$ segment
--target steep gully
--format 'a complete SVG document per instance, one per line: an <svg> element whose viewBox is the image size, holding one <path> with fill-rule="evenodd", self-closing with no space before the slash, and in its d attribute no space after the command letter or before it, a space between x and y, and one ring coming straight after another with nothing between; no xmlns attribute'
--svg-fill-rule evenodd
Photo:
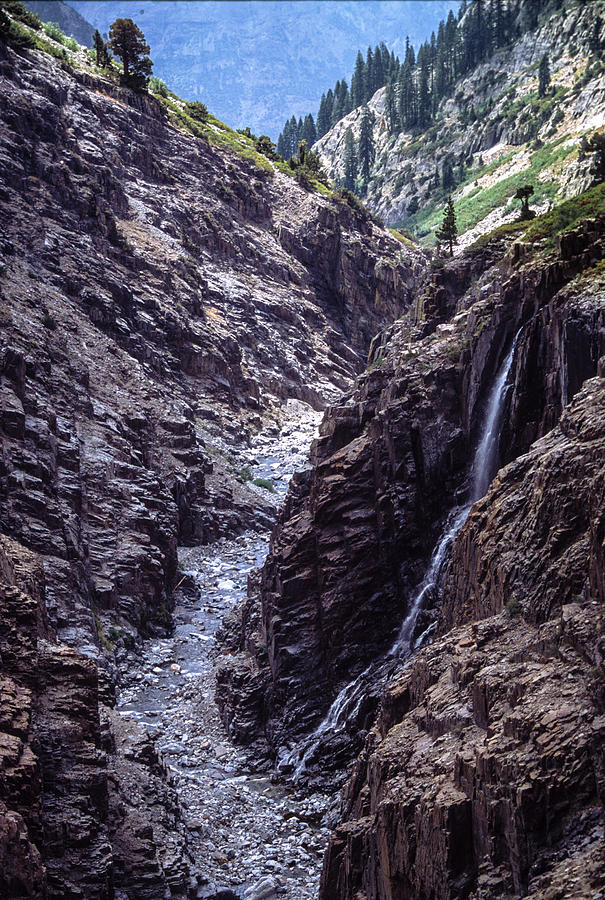
<svg viewBox="0 0 605 900"><path fill-rule="evenodd" d="M190 835L189 848L201 886L196 896L260 898L282 896L298 900L310 900L317 896L322 858L330 831L321 824L328 800L324 794L295 791L283 783L275 783L269 758L255 756L227 742L214 700L216 663L221 654L221 638L228 626L230 612L244 599L249 572L263 563L268 549L268 534L250 529L234 539L222 539L210 545L179 549L180 581L174 613L174 631L169 637L147 642L144 652L124 673L118 708L125 721L133 719L148 730L163 755L183 809ZM288 403L289 420L277 436L258 436L253 446L253 476L272 479L279 501L283 501L291 474L303 465L320 416L301 402Z"/></svg>
<svg viewBox="0 0 605 900"><path fill-rule="evenodd" d="M191 834L189 845L203 886L199 897L231 896L248 898L280 896L301 900L316 898L322 859L329 834L325 817L336 798L324 792L297 792L287 783L301 779L307 767L320 764L322 741L349 726L372 683L372 692L382 691L433 628L417 636L414 629L426 595L438 589L452 543L465 521L473 503L484 494L497 467L499 434L509 375L518 338L517 334L498 372L488 400L482 434L469 471L471 486L468 500L452 510L419 589L412 600L397 639L386 657L373 663L339 693L324 720L309 738L278 763L278 771L288 776L285 782L275 783L268 758L259 760L226 741L214 702L216 661L221 651L221 637L230 613L243 599L250 570L263 564L268 548L267 534L248 532L233 540L222 540L209 547L181 549L179 556L183 572L174 615L175 626L173 636L147 643L143 657L122 675L123 686L117 706L122 716L146 726L166 760ZM302 466L319 417L299 404L293 422L275 438L257 442L255 476L271 476L283 501L291 474Z"/></svg>
<svg viewBox="0 0 605 900"><path fill-rule="evenodd" d="M501 469L486 498L476 501L455 541L438 612L428 590L413 633L414 641L436 620L434 639L418 651L384 692L374 678L352 703L355 714L340 734L324 730L325 744L306 756L308 784L334 784L359 748L363 748L343 794L342 822L330 839L319 894L327 900L466 896L476 888L517 894L571 856L576 872L595 847L592 823L598 815L600 701L593 699L591 682L602 660L598 624L602 561L603 420L601 404L604 344L603 218L582 225L559 240L556 253L530 257L529 248L494 243L437 273L425 306L431 318L421 332L405 319L376 342L371 369L324 419L312 455L315 470L295 478L261 575L252 581L238 644L240 652L266 640L269 661L257 667L244 659L219 671L219 702L229 734L242 742L263 734L283 761L291 751L290 768L295 768L317 737L307 740L342 689L394 646L409 599L417 597L450 510L467 505L470 461L491 380L521 325L500 437ZM563 785L574 804L563 803L553 819L552 806ZM558 707L562 681L570 706ZM556 750L568 742L571 757ZM578 610L564 606L579 597Z"/></svg>
<svg viewBox="0 0 605 900"><path fill-rule="evenodd" d="M381 693L405 662L434 629L434 623L421 633L416 634L416 624L427 595L438 592L454 539L466 521L472 505L485 494L498 467L499 440L503 409L507 391L507 382L521 328L514 337L510 348L497 374L489 396L480 440L476 449L469 474L471 485L468 499L460 506L456 506L450 511L442 534L434 549L426 572L415 594L410 600L408 609L395 642L384 658L372 663L340 691L323 720L307 740L283 756L277 765L281 771L292 773L295 780L303 775L307 767L318 754L321 758L322 744L337 733L346 730L354 719L370 686L372 691ZM434 596L433 604L439 599Z"/></svg>
<svg viewBox="0 0 605 900"><path fill-rule="evenodd" d="M282 422L284 401L297 398L318 409L337 396L364 366L371 336L405 310L424 267L422 254L409 250L350 206L304 190L291 178L181 131L154 98L133 93L82 67L71 69L43 53L18 53L0 44L0 296L0 646L4 716L0 728L0 826L0 895L103 898L122 893L153 900L170 889L174 897L187 895L194 866L186 849L195 830L187 829L156 749L143 730L114 712L114 689L144 636L162 634L168 623L173 588L179 581L177 546L209 543L270 522L275 511L265 491L246 488L236 474L247 464L250 436Z"/></svg>
<svg viewBox="0 0 605 900"><path fill-rule="evenodd" d="M149 644L151 670L137 670L156 704L138 708L137 692L122 698L156 730L178 772L173 775L188 809L184 822L157 752L131 720L108 708L117 671L111 654L101 649L101 637L115 639L116 663L125 670L136 629L151 633L165 621L167 595L182 576L177 572L177 542L196 544L238 531L255 518L258 504L238 504L235 479L211 452L260 427L260 411L293 396L313 402L304 385L317 382L332 397L363 364L368 341L382 323L400 316L417 290L419 259L351 210L305 193L284 176L269 177L170 127L157 105L94 78L2 51L3 95L2 296L2 511L0 548L3 682L2 763L2 876L29 896L106 898L113 892L155 900L170 887L174 897L189 893L189 875L198 865L227 874L203 890L273 877L273 885L254 890L299 891L316 876L317 835L292 824L297 850L257 866L254 849L231 844L222 809L224 796L246 789L269 799L274 787L238 772L235 752L213 734L217 719L207 719L212 741L194 732L199 699L187 676L197 671L180 644ZM345 404L326 417L320 441L351 465L338 473L318 454L322 479L337 490L320 494L322 518L308 532L330 562L330 583L364 577L359 606L367 619L349 617L336 592L323 634L334 643L309 673L315 684L296 683L292 671L312 658L289 647L315 650L304 627L316 624L299 602L313 595L302 557L289 559L287 610L268 607L265 641L246 640L235 675L252 685L255 708L263 707L266 684L253 676L257 659L275 662L277 712L285 694L295 703L320 696L327 706L342 684L386 649L376 641L401 623L401 600L421 581L440 527L466 472L477 409L506 344L521 321L531 321L517 352L515 392L505 438L511 460L556 424L562 412L555 373L566 372L565 399L574 397L604 351L602 316L594 299L543 307L562 284L597 258L602 225L568 237L566 254L534 277L511 260L504 289L486 294L483 316L472 308L466 333L421 348L421 358L391 382L389 364L374 366L363 379L358 421ZM217 624L204 600L221 592L227 602L245 578L242 562L258 562L262 550L251 537L236 545L219 544L230 566L216 569L213 560L182 557L184 568L202 572L203 603L188 577L181 583L177 640L194 630L201 646ZM263 826L277 834L279 821L315 822L319 810L300 806L281 790ZM343 538L361 567L351 578L322 531L342 514L352 528ZM442 323L451 318L447 281L472 282L474 261L463 260L432 293ZM206 776L216 789L218 817L206 825L196 806ZM456 603L502 606L502 596L464 595L465 565L461 565ZM380 547L368 493L368 473L380 480ZM357 814L365 816L363 760L350 790ZM329 873L348 868L339 835L330 852ZM285 506L294 511L310 471L295 478ZM556 610L558 583L533 588ZM404 703L399 685L388 698L390 723ZM307 334L305 360L292 360L287 348ZM391 577L402 550L409 566L403 585ZM182 706L160 720L174 685ZM390 424L376 397L382 391L394 401ZM549 378L548 402L543 404L532 386ZM188 870L186 846L199 838L197 858ZM366 834L368 868L376 858L373 837ZM475 554L468 527L459 553ZM251 349L246 342L257 329L264 339ZM309 715L289 720L308 732ZM326 879L325 897L341 896ZM460 422L460 396L471 420ZM554 494L549 513L554 522L559 508ZM229 722L244 732L250 719ZM404 480L416 472L418 491ZM346 356L346 336L358 349ZM352 618L358 632L339 627ZM258 613L244 601L249 622ZM326 711L315 706L313 726ZM410 361L410 343L398 357Z"/></svg>

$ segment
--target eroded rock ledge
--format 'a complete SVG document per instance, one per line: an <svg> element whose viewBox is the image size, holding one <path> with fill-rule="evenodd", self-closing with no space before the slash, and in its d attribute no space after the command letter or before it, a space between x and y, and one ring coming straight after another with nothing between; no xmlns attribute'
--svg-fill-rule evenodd
<svg viewBox="0 0 605 900"><path fill-rule="evenodd" d="M498 366L520 328L504 418L500 451L501 462L516 458L552 428L585 379L596 373L598 360L605 350L603 283L596 261L603 257L603 219L597 219L564 236L555 257L523 256L519 249L496 242L428 277L415 306L421 301L427 318L415 326L411 315L389 328L373 345L371 367L339 405L328 409L312 454L313 468L295 480L273 536L271 550L258 584L251 585L250 600L244 616L240 647L257 655L259 666L227 660L219 682L218 698L231 734L242 740L263 732L276 750L308 730L327 709L340 688L391 646L406 612L408 600L421 578L449 510L464 496L469 463L477 440L486 397ZM362 706L356 725L361 732L369 727L377 702ZM351 731L343 747L332 747L332 756L351 751L360 735ZM430 623L430 609L420 622Z"/></svg>
<svg viewBox="0 0 605 900"><path fill-rule="evenodd" d="M142 735L117 732L109 710L120 659L140 636L166 628L177 572L176 543L202 543L272 521L275 509L246 488L236 474L252 435L270 418L275 426L283 400L296 397L322 409L364 367L372 335L406 308L426 261L345 204L305 192L292 180L175 129L159 102L36 52L17 53L0 45L0 147L0 532L7 539L2 558L3 690L0 873L0 893L38 897L108 897L122 886L142 897L186 896L190 889L186 835L161 763Z"/></svg>
<svg viewBox="0 0 605 900"><path fill-rule="evenodd" d="M324 865L321 898L438 898L476 896L591 897L603 885L602 852L605 717L603 603L603 492L605 488L605 369L601 377L590 380L565 411L560 425L533 446L529 452L503 469L486 497L477 505L455 543L448 570L441 617L442 628L457 626L421 652L384 695L378 721L368 736L344 795L345 822L332 837Z"/></svg>

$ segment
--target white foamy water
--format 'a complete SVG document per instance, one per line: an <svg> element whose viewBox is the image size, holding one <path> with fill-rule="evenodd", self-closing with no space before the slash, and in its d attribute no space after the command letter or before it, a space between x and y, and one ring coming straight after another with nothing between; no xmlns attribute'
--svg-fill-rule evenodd
<svg viewBox="0 0 605 900"><path fill-rule="evenodd" d="M339 692L322 721L304 742L283 755L278 767L286 772L292 770L295 780L301 776L326 736L337 734L345 729L348 722L354 719L367 692L368 679L371 675L373 685L386 683L393 673L428 636L429 629L413 641L418 617L431 593L438 590L453 542L468 517L472 505L486 493L498 467L498 449L502 418L507 390L507 383L520 331L518 331L508 353L499 370L489 395L481 437L473 458L471 469L471 487L469 499L463 506L456 507L451 511L441 536L434 549L424 577L411 599L397 638L385 657L373 662Z"/></svg>

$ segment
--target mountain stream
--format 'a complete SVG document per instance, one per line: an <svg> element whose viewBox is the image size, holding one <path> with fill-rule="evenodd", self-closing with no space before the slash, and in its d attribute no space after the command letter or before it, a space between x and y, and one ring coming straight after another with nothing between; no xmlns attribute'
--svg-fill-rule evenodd
<svg viewBox="0 0 605 900"><path fill-rule="evenodd" d="M233 900L269 900L279 897L308 900L317 896L323 854L329 833L325 816L335 797L275 781L268 762L258 764L227 739L214 702L216 657L220 650L215 634L227 613L245 597L248 573L263 563L269 547L269 534L249 531L233 540L223 539L207 547L180 548L180 565L199 587L192 596L186 592L174 611L174 633L169 637L148 642L135 667L128 672L119 701L120 714L137 719L153 735L167 763L186 814L197 867L204 881L199 897ZM432 629L416 637L417 619L428 593L438 589L454 538L466 520L473 502L484 494L497 468L498 439L508 379L516 345L515 338L489 395L482 432L470 472L471 485L466 503L451 511L423 579L412 598L396 640L386 657L373 663L339 693L322 722L304 742L283 752L278 768L296 782L314 759L320 759L323 741L346 728L362 702L371 678L374 694L403 666ZM277 438L261 436L253 451L252 475L273 481L279 500L284 499L291 474L304 466L319 417L303 404L296 404L290 421Z"/></svg>
<svg viewBox="0 0 605 900"><path fill-rule="evenodd" d="M268 763L255 764L245 752L228 741L214 702L216 657L220 650L215 634L227 613L245 597L248 573L263 563L269 547L269 534L249 531L232 540L222 539L209 546L179 549L179 561L184 575L192 576L199 590L183 593L174 611L174 632L167 638L148 641L135 667L126 673L118 705L121 714L135 719L152 734L167 764L185 812L197 869L205 882L198 896L223 900L271 900L275 897L305 900L317 897L321 865L329 830L321 825L328 799L323 795L298 792L283 784L276 784ZM254 477L273 481L277 500L283 501L292 472L303 469L320 417L303 403L289 403L289 421L278 436L261 436L251 450L248 464Z"/></svg>

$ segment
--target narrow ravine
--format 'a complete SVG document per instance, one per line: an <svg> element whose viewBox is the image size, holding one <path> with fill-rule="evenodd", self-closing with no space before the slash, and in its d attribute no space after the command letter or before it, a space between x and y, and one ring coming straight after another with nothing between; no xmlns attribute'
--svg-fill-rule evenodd
<svg viewBox="0 0 605 900"><path fill-rule="evenodd" d="M498 468L499 455L498 450L503 410L507 394L507 384L520 332L520 328L512 341L506 356L497 372L487 400L480 436L469 471L470 487L466 501L461 505L451 509L439 540L435 546L424 577L411 598L397 638L389 651L383 658L373 661L355 678L341 689L323 719L312 733L301 743L282 752L277 769L298 781L329 752L330 740L336 735L343 734L354 723L363 700L373 692L378 697L393 676L410 662L415 651L426 641L433 630L434 624L423 630L418 630L419 617L430 595L440 591L443 576L454 540L465 523L474 502L484 496Z"/></svg>
<svg viewBox="0 0 605 900"><path fill-rule="evenodd" d="M215 635L225 617L245 596L249 571L262 564L269 547L269 533L249 531L232 540L223 539L207 547L181 548L179 555L185 589L178 591L172 636L148 642L135 665L123 674L123 686L118 704L121 715L134 718L152 734L167 764L186 815L197 870L204 882L199 896L264 900L277 896L299 900L309 900L317 896L321 863L330 830L321 825L329 798L320 794L298 794L291 788L275 782L268 760L255 760L228 740L214 701L216 666L222 652ZM248 455L252 476L272 481L278 499L284 499L291 474L305 466L309 447L321 416L302 404L289 404L290 418L277 436L260 435Z"/></svg>

